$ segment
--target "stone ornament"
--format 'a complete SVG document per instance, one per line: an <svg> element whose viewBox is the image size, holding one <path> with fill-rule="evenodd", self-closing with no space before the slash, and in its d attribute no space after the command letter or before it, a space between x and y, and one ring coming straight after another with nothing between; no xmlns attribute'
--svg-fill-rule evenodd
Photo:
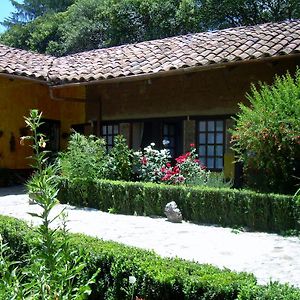
<svg viewBox="0 0 300 300"><path fill-rule="evenodd" d="M165 207L164 212L167 217L168 221L172 222L173 223L181 223L182 221L182 214L175 201L174 201L167 203Z"/></svg>

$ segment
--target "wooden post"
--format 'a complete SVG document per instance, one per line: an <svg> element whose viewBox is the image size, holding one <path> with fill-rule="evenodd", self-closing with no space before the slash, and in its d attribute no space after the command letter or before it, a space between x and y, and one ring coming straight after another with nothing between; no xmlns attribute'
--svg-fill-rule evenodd
<svg viewBox="0 0 300 300"><path fill-rule="evenodd" d="M97 88L97 86L86 86L86 121L87 123L91 123L92 129L93 134L97 136L101 136L102 110L102 101L100 93Z"/></svg>

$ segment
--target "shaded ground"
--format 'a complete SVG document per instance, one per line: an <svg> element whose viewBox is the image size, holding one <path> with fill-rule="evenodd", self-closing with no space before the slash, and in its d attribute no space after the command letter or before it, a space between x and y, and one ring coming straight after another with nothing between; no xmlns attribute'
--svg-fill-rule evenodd
<svg viewBox="0 0 300 300"><path fill-rule="evenodd" d="M83 233L106 240L110 240L146 249L152 249L157 253L163 256L172 257L176 256L202 263L207 263L237 271L244 271L254 273L260 283L266 283L270 280L274 281L287 282L296 286L300 287L300 239L296 237L284 237L274 234L246 232L236 232L229 228L197 225L185 222L181 224L175 224L168 222L163 218L155 218L136 216L115 215L92 209L84 208L80 209L72 206L64 205L58 205L55 209L54 214L65 208L68 215L68 227L70 231ZM32 218L27 212L40 212L38 205L29 205L28 197L22 187L0 188L0 214L11 216L37 224L37 220Z"/></svg>

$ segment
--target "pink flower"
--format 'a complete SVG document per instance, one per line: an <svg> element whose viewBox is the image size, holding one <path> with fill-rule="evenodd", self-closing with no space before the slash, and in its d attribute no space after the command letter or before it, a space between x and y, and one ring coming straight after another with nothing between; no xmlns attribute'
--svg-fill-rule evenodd
<svg viewBox="0 0 300 300"><path fill-rule="evenodd" d="M174 175L177 174L181 173L180 172L180 168L177 166L173 167L173 171L172 169Z"/></svg>
<svg viewBox="0 0 300 300"><path fill-rule="evenodd" d="M179 176L177 180L179 181L177 182L184 182L185 180L186 179L182 176Z"/></svg>
<svg viewBox="0 0 300 300"><path fill-rule="evenodd" d="M167 174L163 176L161 180L163 181L167 181L171 178L171 174Z"/></svg>
<svg viewBox="0 0 300 300"><path fill-rule="evenodd" d="M180 164L185 162L186 158L186 156L184 155L180 156L174 160L176 160L176 162Z"/></svg>
<svg viewBox="0 0 300 300"><path fill-rule="evenodd" d="M200 162L200 166L201 170L203 170L207 169L207 167L201 163Z"/></svg>
<svg viewBox="0 0 300 300"><path fill-rule="evenodd" d="M191 143L190 146L191 148L195 148L195 144L193 143Z"/></svg>
<svg viewBox="0 0 300 300"><path fill-rule="evenodd" d="M141 159L141 161L142 165L146 165L148 161L146 157L144 155Z"/></svg>

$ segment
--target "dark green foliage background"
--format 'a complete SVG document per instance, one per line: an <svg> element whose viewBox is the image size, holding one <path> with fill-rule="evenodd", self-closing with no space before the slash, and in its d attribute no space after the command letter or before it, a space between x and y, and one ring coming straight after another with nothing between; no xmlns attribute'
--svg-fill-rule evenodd
<svg viewBox="0 0 300 300"><path fill-rule="evenodd" d="M300 290L285 285L273 284L262 286L257 285L254 277L250 275L223 270L209 265L202 265L178 259L164 259L151 252L121 245L113 242L106 242L79 234L70 234L70 246L84 251L89 260L89 270L83 271L93 273L97 268L102 269L93 288L93 292L89 299L126 299L124 289L128 288L128 276L134 275L137 279L137 283L135 293L148 300L156 299L175 300L189 299L200 300L232 300L236 299L245 300L296 300L300 298ZM13 252L16 259L21 259L22 255L28 252L32 245L37 242L35 231L23 222L9 217L0 216L0 233L3 237L4 242L8 243Z"/></svg>
<svg viewBox="0 0 300 300"><path fill-rule="evenodd" d="M100 180L96 181L78 179L64 182L59 197L61 202L81 206L86 206L100 209L105 212L111 209L122 214L155 215L162 216L166 202L175 201L181 210L185 220L208 224L218 224L224 226L243 226L253 230L272 232L282 232L288 230L300 230L300 203L299 198L289 196L274 194L263 194L250 191L230 189L228 188L214 188L179 186L172 186L159 184Z"/></svg>
<svg viewBox="0 0 300 300"><path fill-rule="evenodd" d="M21 4L11 0L18 11L4 22L8 29L0 38L0 42L10 46L59 56L82 51L148 40L157 39L183 34L240 26L251 25L300 18L300 2L296 0L271 1L267 0L100 0L26 0Z"/></svg>

